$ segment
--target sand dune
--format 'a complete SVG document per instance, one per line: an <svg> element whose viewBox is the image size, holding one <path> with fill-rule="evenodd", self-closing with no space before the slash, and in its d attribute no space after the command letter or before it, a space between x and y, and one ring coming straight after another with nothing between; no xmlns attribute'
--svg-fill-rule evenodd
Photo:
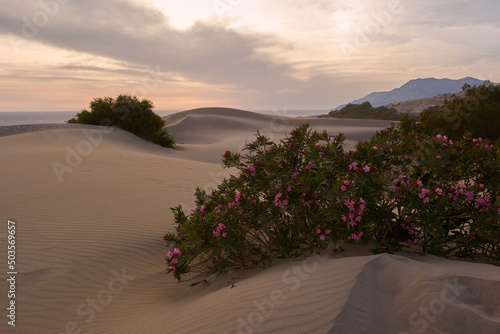
<svg viewBox="0 0 500 334"><path fill-rule="evenodd" d="M386 127L391 122L376 120L330 119L285 117L287 116L260 114L236 109L224 108L200 108L163 117L166 122L166 127L176 140L181 156L188 159L195 157L196 160L214 163L219 163L221 154L224 150L241 151L247 142L253 141L257 132L268 137L272 140L279 140L289 133L293 128L308 122L312 128L320 131L327 130L330 135L338 135L340 131L346 135L346 147L353 147L357 141L369 139L376 130ZM185 151L189 151L186 155L181 154ZM193 152L198 153L193 156Z"/></svg>
<svg viewBox="0 0 500 334"><path fill-rule="evenodd" d="M218 108L190 111L166 117L167 125L179 143L179 150L165 149L147 142L119 129L65 125L24 126L8 129L0 127L0 214L3 255L0 270L7 272L5 243L7 219L15 221L17 233L17 313L16 328L8 327L5 315L7 283L3 278L0 284L4 317L0 327L1 333L102 333L500 333L500 268L490 265L460 262L429 256L407 254L370 256L365 248L355 247L346 252L282 262L265 271L256 270L238 275L234 273L215 282L190 286L191 282L178 284L172 277L165 275L163 260L165 253L162 234L173 231L173 219L169 207L181 204L187 208L192 207L194 187L210 189L226 174L219 165L221 151L237 148L258 130L268 129L277 139L303 120L267 115L257 115ZM352 140L369 135L377 128L385 127L387 122L311 119L312 125L332 132L345 131Z"/></svg>

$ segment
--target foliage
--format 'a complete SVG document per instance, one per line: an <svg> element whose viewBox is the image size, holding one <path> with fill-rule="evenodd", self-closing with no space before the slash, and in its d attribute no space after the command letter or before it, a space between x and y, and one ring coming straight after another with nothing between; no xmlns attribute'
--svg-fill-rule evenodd
<svg viewBox="0 0 500 334"><path fill-rule="evenodd" d="M361 104L349 104L339 110L333 110L329 113L329 117L340 118L372 119L391 120L400 120L406 115L410 117L408 114L401 114L395 109L382 106L375 108L373 108L370 102L365 102Z"/></svg>
<svg viewBox="0 0 500 334"><path fill-rule="evenodd" d="M163 129L165 122L156 114L152 110L154 107L152 102L146 99L140 100L137 97L128 95L120 95L115 99L110 97L96 98L90 103L90 111L84 110L77 114L76 118L69 119L67 123L77 123L94 125L117 126L136 135L141 138L163 146L172 148L175 144L173 138Z"/></svg>
<svg viewBox="0 0 500 334"><path fill-rule="evenodd" d="M454 97L453 99L445 101L445 104L440 108L430 108L423 111L420 116L421 127L427 133L431 135L435 135L439 133L446 135L453 140L460 139L466 132L470 132L474 137L480 137L495 140L500 139L500 85L496 85L486 81L483 85L477 86L464 85L462 94Z"/></svg>
<svg viewBox="0 0 500 334"><path fill-rule="evenodd" d="M191 271L205 271L219 275L230 269L250 266L260 263L265 266L275 258L288 258L323 249L334 248L345 243L373 243L372 253L395 252L404 247L417 246L425 253L467 256L482 254L495 261L500 260L499 237L500 193L500 143L478 138L465 137L455 142L441 135L433 137L411 131L411 119L405 128L394 124L379 132L369 141L358 143L354 151L345 152L343 148L344 135L330 137L326 132L320 133L311 130L307 124L297 128L278 144L261 135L246 147L246 154L224 152L223 166L239 171L210 193L196 189L196 209L187 216L180 206L173 208L176 224L176 232L165 235L168 251L165 264L178 280Z"/></svg>

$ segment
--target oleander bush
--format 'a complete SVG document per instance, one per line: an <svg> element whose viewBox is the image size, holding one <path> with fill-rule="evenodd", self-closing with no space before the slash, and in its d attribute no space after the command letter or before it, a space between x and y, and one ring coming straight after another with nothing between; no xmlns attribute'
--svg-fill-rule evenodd
<svg viewBox="0 0 500 334"><path fill-rule="evenodd" d="M139 137L165 147L173 148L175 144L174 140L163 127L165 126L165 122L160 116L153 112L154 104L149 100L145 99L139 100L137 97L128 95L120 95L115 99L110 97L96 98L90 103L90 111L84 110L77 114L75 118L68 120L68 123L74 123L109 126L116 126L134 134Z"/></svg>
<svg viewBox="0 0 500 334"><path fill-rule="evenodd" d="M223 166L237 171L210 193L196 189L196 210L187 214L179 206L172 209L175 215L176 231L164 236L167 246L166 264L170 272L180 281L187 273L200 271L219 275L231 269L258 265L269 266L273 258L289 258L325 249L334 249L346 243L373 244L372 253L394 252L411 245L426 253L441 255L475 256L481 254L496 262L500 260L499 240L500 232L500 142L466 136L455 142L442 135L431 137L421 132L413 132L408 120L400 125L394 124L376 133L371 140L358 143L355 150L347 152L343 148L344 135L334 137L311 130L307 124L298 127L279 143L272 142L264 136L258 135L255 141L246 145L245 154L228 152L223 153Z"/></svg>

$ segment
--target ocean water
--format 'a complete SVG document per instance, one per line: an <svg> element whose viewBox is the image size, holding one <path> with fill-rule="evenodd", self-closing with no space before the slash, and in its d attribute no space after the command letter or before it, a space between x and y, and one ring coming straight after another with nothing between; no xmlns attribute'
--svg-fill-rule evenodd
<svg viewBox="0 0 500 334"><path fill-rule="evenodd" d="M13 125L33 124L52 123L63 123L73 117L76 116L76 112L0 112L0 126Z"/></svg>
<svg viewBox="0 0 500 334"><path fill-rule="evenodd" d="M288 110L284 109L282 110L276 109L274 110L251 110L254 112L266 114L268 114L280 116L299 117L307 117L323 115L327 115L330 111L331 110Z"/></svg>
<svg viewBox="0 0 500 334"><path fill-rule="evenodd" d="M0 126L15 125L32 124L55 123L64 123L71 118L76 116L77 112L75 111L66 111L54 112L50 111L48 112L0 112ZM254 110L253 112L280 116L301 117L323 115L328 113L328 111L322 110ZM154 111L162 117L173 113L180 112L177 110L165 110L161 111Z"/></svg>

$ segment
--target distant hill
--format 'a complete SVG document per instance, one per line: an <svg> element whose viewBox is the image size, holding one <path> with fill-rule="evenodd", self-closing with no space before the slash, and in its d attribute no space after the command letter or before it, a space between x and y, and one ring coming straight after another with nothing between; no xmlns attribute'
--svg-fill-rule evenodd
<svg viewBox="0 0 500 334"><path fill-rule="evenodd" d="M448 94L460 92L464 84L466 83L472 86L477 85L481 85L485 81L469 77L457 80L449 79L442 79L430 78L410 80L402 86L391 91L381 92L374 92L360 99L349 102L352 104L360 104L364 102L370 102L373 107L385 106L399 102L419 99L430 98L442 94ZM333 109L337 110L345 106L344 104Z"/></svg>

